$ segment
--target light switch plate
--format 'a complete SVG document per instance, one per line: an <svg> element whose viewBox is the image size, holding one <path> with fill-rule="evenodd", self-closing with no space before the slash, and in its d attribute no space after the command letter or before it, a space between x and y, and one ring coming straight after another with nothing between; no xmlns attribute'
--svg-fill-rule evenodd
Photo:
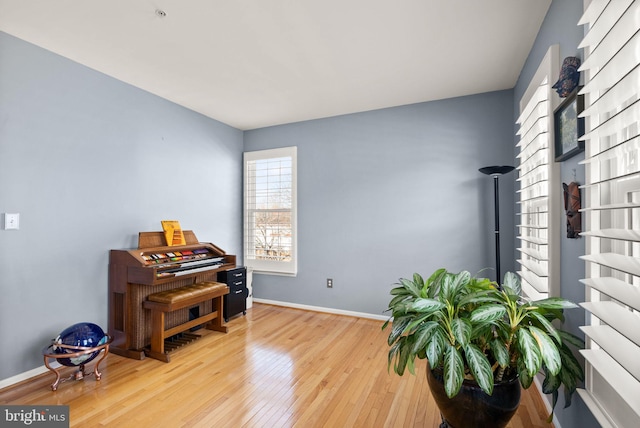
<svg viewBox="0 0 640 428"><path fill-rule="evenodd" d="M5 230L15 230L19 229L19 213L5 213Z"/></svg>

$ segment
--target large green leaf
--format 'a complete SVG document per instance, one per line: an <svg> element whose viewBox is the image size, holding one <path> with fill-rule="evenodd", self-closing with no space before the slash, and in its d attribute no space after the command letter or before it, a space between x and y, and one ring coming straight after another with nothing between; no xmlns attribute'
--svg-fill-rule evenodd
<svg viewBox="0 0 640 428"><path fill-rule="evenodd" d="M519 277L515 273L511 272L507 272L504 276L504 279L502 284L503 288L508 288L511 293L509 294L518 295L518 297L521 293L521 285Z"/></svg>
<svg viewBox="0 0 640 428"><path fill-rule="evenodd" d="M391 295L406 295L410 294L408 291L406 287L402 286L401 287L397 287L393 288L390 292Z"/></svg>
<svg viewBox="0 0 640 428"><path fill-rule="evenodd" d="M510 363L510 359L508 350L504 342L497 338L493 338L490 343L490 347L496 360L501 367L506 368Z"/></svg>
<svg viewBox="0 0 640 428"><path fill-rule="evenodd" d="M549 309L560 309L577 308L578 306L574 303L568 300L562 298L556 297L551 297L549 298L531 302L531 306L540 308Z"/></svg>
<svg viewBox="0 0 640 428"><path fill-rule="evenodd" d="M407 365L407 362L410 357L409 349L410 345L409 340L404 340L400 342L400 346L398 355L396 359L396 364L394 369L397 374L401 376L404 374L405 369Z"/></svg>
<svg viewBox="0 0 640 428"><path fill-rule="evenodd" d="M584 381L584 372L582 367L569 347L564 343L563 343L559 350L563 368L562 367L562 371L565 371L572 376L580 381Z"/></svg>
<svg viewBox="0 0 640 428"><path fill-rule="evenodd" d="M577 388L576 378L569 373L565 370L561 370L559 374L561 380L564 387L565 408L571 405L571 399L573 394Z"/></svg>
<svg viewBox="0 0 640 428"><path fill-rule="evenodd" d="M391 324L392 318L390 318L386 320L383 324L381 330L387 329L386 328L387 326Z"/></svg>
<svg viewBox="0 0 640 428"><path fill-rule="evenodd" d="M580 349L583 349L585 345L585 342L579 337L573 334L563 330L558 330L559 335L562 339L563 343L568 343L573 345Z"/></svg>
<svg viewBox="0 0 640 428"><path fill-rule="evenodd" d="M453 289L454 279L454 274L448 273L442 276L439 295L439 299L444 302L452 302L454 298L455 294Z"/></svg>
<svg viewBox="0 0 640 428"><path fill-rule="evenodd" d="M448 295L449 300L453 300L455 296L461 295L461 291L469 282L471 278L470 272L466 271L461 271L453 277L450 286L450 290L448 290L449 296Z"/></svg>
<svg viewBox="0 0 640 428"><path fill-rule="evenodd" d="M428 284L426 283L421 275L417 273L413 273L413 279L414 285L415 283L418 288L420 293L420 297L424 298L427 297L427 292Z"/></svg>
<svg viewBox="0 0 640 428"><path fill-rule="evenodd" d="M440 280L440 277L444 275L447 271L445 268L440 268L433 272L431 276L427 279L426 283L430 285L431 284L438 280Z"/></svg>
<svg viewBox="0 0 640 428"><path fill-rule="evenodd" d="M472 323L492 323L499 319L503 318L507 312L505 307L500 305L492 304L486 304L475 309L471 314L470 319Z"/></svg>
<svg viewBox="0 0 640 428"><path fill-rule="evenodd" d="M528 369L525 365L523 359L518 359L517 364L517 368L520 381L523 388L526 389L530 387L533 381L534 377L530 375Z"/></svg>
<svg viewBox="0 0 640 428"><path fill-rule="evenodd" d="M540 349L542 358L548 369L551 374L556 375L560 371L561 365L561 359L560 354L555 342L542 330L534 326L530 326L529 330L537 342Z"/></svg>
<svg viewBox="0 0 640 428"><path fill-rule="evenodd" d="M491 395L493 391L494 380L493 373L490 362L484 353L475 345L469 344L464 348L467 362L470 370L481 389L489 395Z"/></svg>
<svg viewBox="0 0 640 428"><path fill-rule="evenodd" d="M401 341L398 341L391 346L388 352L388 372L394 360L394 359L398 358L400 350L402 343Z"/></svg>
<svg viewBox="0 0 640 428"><path fill-rule="evenodd" d="M458 305L462 307L468 304L500 303L502 301L494 290L482 290L476 292L470 293L466 295L459 300Z"/></svg>
<svg viewBox="0 0 640 428"><path fill-rule="evenodd" d="M535 375L540 369L542 362L540 350L536 341L528 330L524 328L520 328L517 333L518 345L522 355L522 359L530 377L534 377Z"/></svg>
<svg viewBox="0 0 640 428"><path fill-rule="evenodd" d="M493 283L487 278L474 278L472 277L469 282L468 287L470 289L476 291L484 290L489 291L489 290L494 291L497 289L494 283Z"/></svg>
<svg viewBox="0 0 640 428"><path fill-rule="evenodd" d="M538 312L534 311L529 311L528 315L541 325L540 326L546 330L548 334L555 338L558 343L562 343L561 338L557 331L552 324L548 319Z"/></svg>
<svg viewBox="0 0 640 428"><path fill-rule="evenodd" d="M443 374L445 391L448 397L451 398L459 392L464 378L464 361L457 348L452 345L447 345L445 352L443 366L444 364L444 370Z"/></svg>
<svg viewBox="0 0 640 428"><path fill-rule="evenodd" d="M437 367L443 359L443 355L445 350L446 343L446 339L444 334L441 328L437 328L439 329L435 329L432 335L425 348L426 357L431 367Z"/></svg>
<svg viewBox="0 0 640 428"><path fill-rule="evenodd" d="M554 375L545 370L545 376L542 385L542 392L545 394L550 394L557 390L560 386L561 382L559 375Z"/></svg>
<svg viewBox="0 0 640 428"><path fill-rule="evenodd" d="M430 313L427 313L423 314L419 315L421 316L414 317L414 318L406 327L404 333L410 334L414 333L414 330L422 324L429 319L433 317L434 316Z"/></svg>
<svg viewBox="0 0 640 428"><path fill-rule="evenodd" d="M552 392L552 409L549 415L546 420L546 422L550 424L553 422L555 406L558 400L558 390L556 390Z"/></svg>
<svg viewBox="0 0 640 428"><path fill-rule="evenodd" d="M411 304L410 308L411 310L422 313L431 313L441 309L445 308L445 305L441 302L437 300L426 298L418 298Z"/></svg>
<svg viewBox="0 0 640 428"><path fill-rule="evenodd" d="M436 330L441 328L437 322L433 321L428 321L420 326L414 333L415 340L413 345L412 352L417 353L421 350L425 348L428 343Z"/></svg>
<svg viewBox="0 0 640 428"><path fill-rule="evenodd" d="M439 292L443 278L447 276L447 272L445 268L440 268L433 273L426 281L425 286L427 289L427 297L434 298Z"/></svg>
<svg viewBox="0 0 640 428"><path fill-rule="evenodd" d="M408 358L407 359L406 366L409 371L412 375L415 375L415 356L417 356L413 353L410 353L407 351Z"/></svg>
<svg viewBox="0 0 640 428"><path fill-rule="evenodd" d="M533 309L540 313L544 316L550 321L556 320L556 319L563 323L564 323L564 309L559 309L539 308L535 308L535 307L531 309Z"/></svg>
<svg viewBox="0 0 640 428"><path fill-rule="evenodd" d="M389 309L393 310L395 314L398 313L405 314L407 310L407 305L412 298L413 297L407 294L397 295L393 297L389 304Z"/></svg>
<svg viewBox="0 0 640 428"><path fill-rule="evenodd" d="M461 318L454 318L451 323L452 332L455 338L458 343L464 346L468 344L470 340L472 329L471 323L467 319Z"/></svg>
<svg viewBox="0 0 640 428"><path fill-rule="evenodd" d="M400 284L412 295L416 297L420 297L420 288L412 281L408 279L402 278L400 280Z"/></svg>
<svg viewBox="0 0 640 428"><path fill-rule="evenodd" d="M392 330L388 338L388 344L390 345L394 343L403 333L408 324L413 320L413 316L406 316L394 319L392 326Z"/></svg>

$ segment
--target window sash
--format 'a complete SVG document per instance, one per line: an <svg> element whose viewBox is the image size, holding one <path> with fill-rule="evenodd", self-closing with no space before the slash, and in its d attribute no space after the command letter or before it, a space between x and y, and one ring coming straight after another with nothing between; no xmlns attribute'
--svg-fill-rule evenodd
<svg viewBox="0 0 640 428"><path fill-rule="evenodd" d="M286 148L263 150L244 153L244 263L258 273L267 273L289 275L297 275L297 150L295 146Z"/></svg>

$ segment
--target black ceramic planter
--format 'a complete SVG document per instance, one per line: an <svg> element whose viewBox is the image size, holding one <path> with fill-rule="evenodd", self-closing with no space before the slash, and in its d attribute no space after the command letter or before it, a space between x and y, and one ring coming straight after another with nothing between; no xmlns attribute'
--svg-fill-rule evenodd
<svg viewBox="0 0 640 428"><path fill-rule="evenodd" d="M431 392L437 404L443 418L443 425L452 428L500 428L505 427L516 411L520 402L521 388L518 378L499 383L494 385L493 393L490 397L474 382L465 380L459 393L452 398L448 397L444 389L443 377L440 373L427 369L427 377Z"/></svg>

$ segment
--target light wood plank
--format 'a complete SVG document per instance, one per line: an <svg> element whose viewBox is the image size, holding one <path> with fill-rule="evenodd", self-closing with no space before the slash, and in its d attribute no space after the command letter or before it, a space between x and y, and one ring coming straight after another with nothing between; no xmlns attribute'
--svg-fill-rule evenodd
<svg viewBox="0 0 640 428"><path fill-rule="evenodd" d="M380 321L259 304L254 304L245 317L234 318L228 324L230 333L224 334L203 329L197 331L203 338L174 352L169 364L148 358L140 361L110 354L101 365L103 375L100 382L89 376L83 380L62 383L56 392L49 390L54 374L48 373L0 391L0 404L65 404L70 406L71 427L134 427L139 428L163 426L180 427L367 427L437 427L440 422L439 412L429 392L423 360L417 364L416 376L408 374L402 377L387 372L387 331L382 331ZM547 411L533 386L523 394L520 408L510 424L510 428L550 428L545 421ZM67 368L62 376L71 374L73 369Z"/></svg>

